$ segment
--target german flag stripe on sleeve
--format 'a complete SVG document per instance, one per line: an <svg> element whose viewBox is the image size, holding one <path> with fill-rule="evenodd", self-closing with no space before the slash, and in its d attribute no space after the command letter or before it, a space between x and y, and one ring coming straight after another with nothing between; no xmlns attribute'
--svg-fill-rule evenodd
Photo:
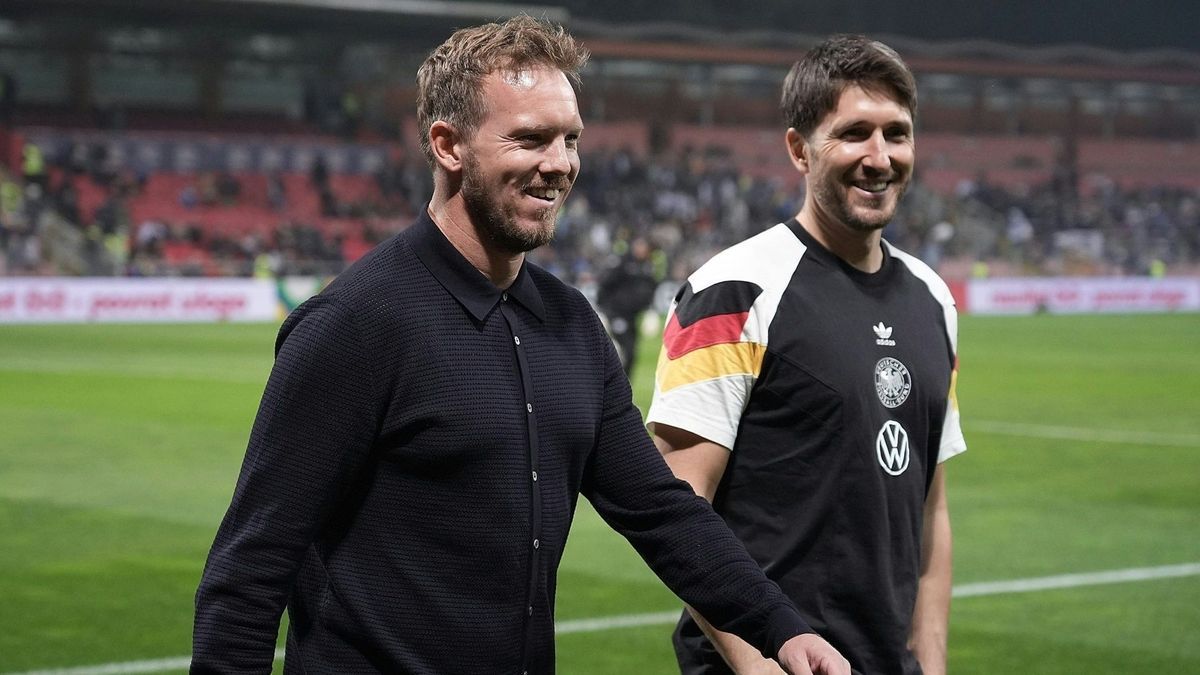
<svg viewBox="0 0 1200 675"><path fill-rule="evenodd" d="M693 291L692 283L688 282L678 294L675 313L681 326L685 328L702 319L713 316L726 314L745 313L749 311L763 290L759 285L746 281L723 281L707 287L697 293Z"/></svg>
<svg viewBox="0 0 1200 675"><path fill-rule="evenodd" d="M660 359L656 380L659 392L664 393L680 386L731 376L743 375L756 377L761 370L766 347L760 344L748 342L735 342L713 345L692 351L678 358L666 358Z"/></svg>
<svg viewBox="0 0 1200 675"><path fill-rule="evenodd" d="M762 291L761 286L745 281L726 281L706 288L695 294L690 283L686 284L677 298L676 308L669 321L664 333L664 346L669 358L675 359L696 350L719 344L740 341L750 309Z"/></svg>

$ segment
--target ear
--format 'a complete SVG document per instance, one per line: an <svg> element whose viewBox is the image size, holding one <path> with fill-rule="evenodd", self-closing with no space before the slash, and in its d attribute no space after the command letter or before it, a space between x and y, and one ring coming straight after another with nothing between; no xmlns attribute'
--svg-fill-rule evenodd
<svg viewBox="0 0 1200 675"><path fill-rule="evenodd" d="M461 139L455 127L444 121L438 120L433 123L428 131L431 150L434 160L439 167L448 173L459 173L462 168L462 159L460 143Z"/></svg>
<svg viewBox="0 0 1200 675"><path fill-rule="evenodd" d="M793 128L789 128L786 133L785 140L787 146L790 159L793 165L801 174L806 175L809 171L808 155L809 151L806 140L798 131Z"/></svg>

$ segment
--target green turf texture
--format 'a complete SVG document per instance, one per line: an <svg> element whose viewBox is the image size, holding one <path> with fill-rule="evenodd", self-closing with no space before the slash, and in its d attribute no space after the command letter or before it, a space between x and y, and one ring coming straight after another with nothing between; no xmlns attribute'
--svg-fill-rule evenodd
<svg viewBox="0 0 1200 675"><path fill-rule="evenodd" d="M190 648L191 601L207 549L231 493L259 396L271 364L274 325L216 325L146 325L0 326L0 673L185 656ZM970 451L947 465L955 544L955 583L1200 562L1200 315L962 317L959 394ZM954 601L950 644L951 673L1200 673L1200 577L1193 577L960 599ZM582 503L560 572L557 615L561 620L666 611L679 605L626 546ZM558 638L558 669L565 674L674 673L667 624L563 635ZM657 346L645 339L634 379L640 405L648 399ZM1113 432L1130 435L1123 441L1078 438ZM1060 427L1077 436L1054 439Z"/></svg>

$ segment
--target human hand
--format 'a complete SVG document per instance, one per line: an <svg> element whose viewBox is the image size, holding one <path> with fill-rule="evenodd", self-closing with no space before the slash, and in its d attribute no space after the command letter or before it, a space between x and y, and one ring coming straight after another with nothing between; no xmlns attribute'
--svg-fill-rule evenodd
<svg viewBox="0 0 1200 675"><path fill-rule="evenodd" d="M824 639L815 634L808 633L796 636L784 643L779 652L778 659L784 670L792 675L851 675L851 669L848 661Z"/></svg>
<svg viewBox="0 0 1200 675"><path fill-rule="evenodd" d="M750 664L739 664L734 670L737 675L787 675L787 672L780 666L778 662L772 659L765 659L758 655L758 660Z"/></svg>

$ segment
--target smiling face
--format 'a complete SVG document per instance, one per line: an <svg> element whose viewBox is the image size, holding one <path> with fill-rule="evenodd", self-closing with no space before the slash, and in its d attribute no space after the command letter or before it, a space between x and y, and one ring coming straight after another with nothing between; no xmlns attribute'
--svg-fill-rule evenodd
<svg viewBox="0 0 1200 675"><path fill-rule="evenodd" d="M875 232L885 227L892 218L911 177L915 156L912 115L906 108L885 93L851 85L841 93L836 108L826 116L806 139L793 130L788 131L788 139L796 165L807 175L807 191L804 208L822 229L847 229L861 233Z"/></svg>
<svg viewBox="0 0 1200 675"><path fill-rule="evenodd" d="M575 94L566 76L559 70L547 66L514 71L495 71L484 78L483 91L487 109L485 118L471 138L465 141L462 162L462 195L467 212L484 243L507 253L522 253L546 244L552 239L557 215L579 171L578 140L583 127Z"/></svg>

